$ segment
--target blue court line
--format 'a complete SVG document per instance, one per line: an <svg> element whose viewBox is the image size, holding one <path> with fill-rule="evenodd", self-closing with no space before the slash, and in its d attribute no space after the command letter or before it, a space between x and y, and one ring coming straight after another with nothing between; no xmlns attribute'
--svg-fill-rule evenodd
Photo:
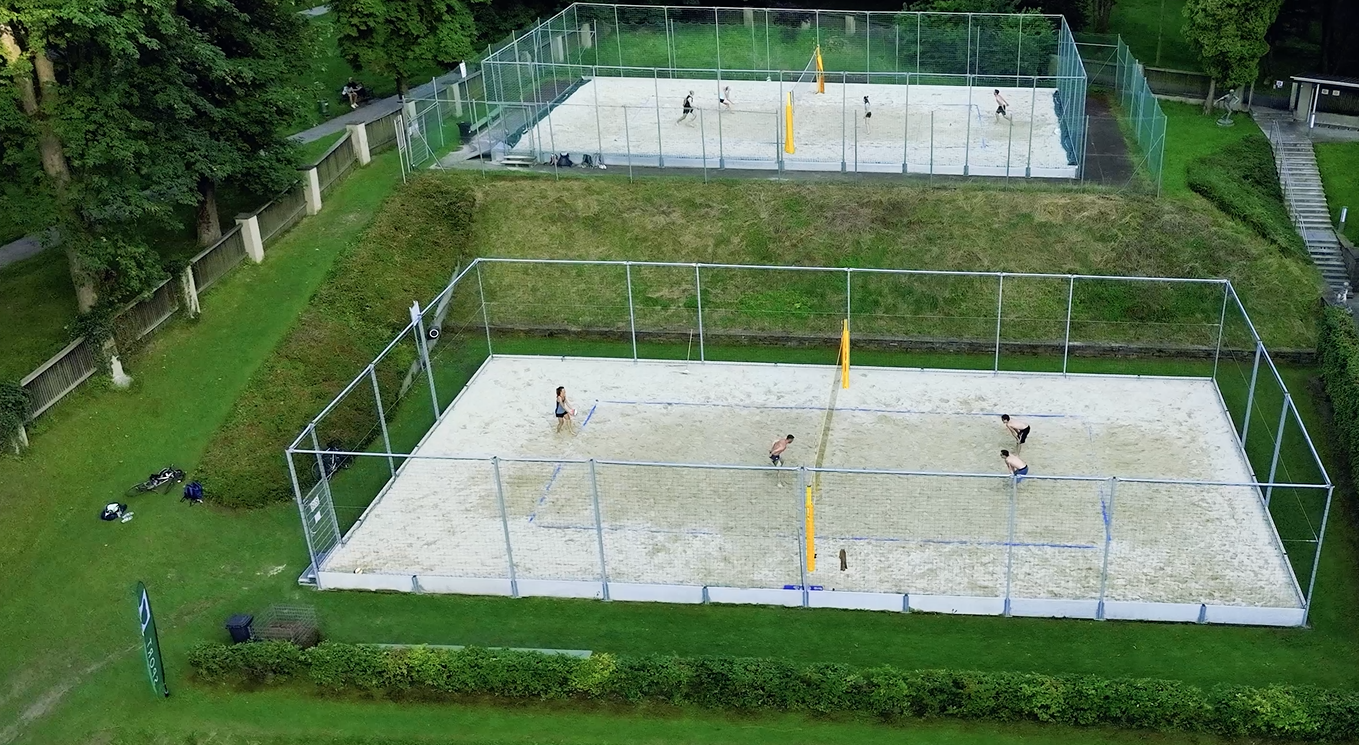
<svg viewBox="0 0 1359 745"><path fill-rule="evenodd" d="M678 406L768 410L809 410L821 412L826 410L824 406L788 406L745 404L732 404L674 401L603 400L602 403L622 405L653 406ZM997 417L1003 412L986 413L982 412L948 412L917 410L866 408L862 407L844 407L835 409L839 412L930 415ZM1016 414L1015 416L1031 418L1079 418L1072 415L1054 414Z"/></svg>
<svg viewBox="0 0 1359 745"><path fill-rule="evenodd" d="M564 467L565 463L558 463L544 488L541 496L528 518L530 524L534 523L538 511L545 503L554 484ZM586 427L598 406L600 402L596 401L587 414L581 425L581 431Z"/></svg>
<svg viewBox="0 0 1359 745"><path fill-rule="evenodd" d="M959 539L921 539L878 537L837 536L818 536L818 539L861 542L912 543L940 545L957 545L991 547L1051 548L1060 549L1093 550L1101 547L1093 544L1071 544L1015 541L974 541ZM731 535L716 531L693 529L674 530L670 529L627 527L604 527L606 531L631 531L660 534L699 536L712 536ZM548 529L583 531L593 531L597 528L593 525L558 525L540 524L536 527Z"/></svg>

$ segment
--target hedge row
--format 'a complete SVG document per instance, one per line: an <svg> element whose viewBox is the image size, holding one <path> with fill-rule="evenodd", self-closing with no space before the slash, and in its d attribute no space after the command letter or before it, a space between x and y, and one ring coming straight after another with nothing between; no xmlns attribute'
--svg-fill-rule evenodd
<svg viewBox="0 0 1359 745"><path fill-rule="evenodd" d="M237 645L205 644L192 649L189 661L205 682L262 683L292 679L307 681L327 693L354 693L395 698L432 698L475 695L516 699L654 702L731 710L869 714L886 719L937 717L1092 725L1324 741L1359 737L1359 693L1306 687L1223 687L1204 689L1175 681L937 670L905 671L886 666L864 669L832 664L800 665L777 659L712 657L692 658L656 656L626 657L597 652L588 659L554 654L481 649L389 648L327 642L305 651L280 641Z"/></svg>
<svg viewBox="0 0 1359 745"><path fill-rule="evenodd" d="M1339 442L1344 451L1351 474L1359 474L1359 330L1356 330L1355 320L1342 308L1328 306L1321 314L1318 337L1318 356L1326 392L1332 406L1332 418Z"/></svg>
<svg viewBox="0 0 1359 745"><path fill-rule="evenodd" d="M1295 256L1306 257L1306 248L1291 222L1279 182L1271 146L1263 134L1253 134L1230 144L1213 153L1194 159L1187 166L1187 182L1190 189L1211 201L1222 211L1246 224L1259 235Z"/></svg>

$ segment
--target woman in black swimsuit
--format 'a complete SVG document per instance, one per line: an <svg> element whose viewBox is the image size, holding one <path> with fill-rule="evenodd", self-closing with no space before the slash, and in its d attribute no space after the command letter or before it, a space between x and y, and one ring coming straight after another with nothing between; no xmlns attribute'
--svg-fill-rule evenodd
<svg viewBox="0 0 1359 745"><path fill-rule="evenodd" d="M683 108L682 115L678 121L677 119L677 124L684 122L686 118L692 117L696 118L696 114L694 114L693 99L693 91L689 91L688 95L684 98L682 106Z"/></svg>
<svg viewBox="0 0 1359 745"><path fill-rule="evenodd" d="M560 386L556 388L556 396L555 415L558 420L557 432L559 432L565 427L572 426L572 418L575 412L567 399L564 387Z"/></svg>

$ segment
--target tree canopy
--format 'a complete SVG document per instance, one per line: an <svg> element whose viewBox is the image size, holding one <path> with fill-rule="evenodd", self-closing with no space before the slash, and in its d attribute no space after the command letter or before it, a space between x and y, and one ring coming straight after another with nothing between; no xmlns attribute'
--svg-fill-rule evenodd
<svg viewBox="0 0 1359 745"><path fill-rule="evenodd" d="M1184 9L1186 22L1183 28L1184 36L1200 55L1205 71L1216 81L1231 87L1250 85L1258 76L1260 59L1270 50L1265 40L1266 34L1278 15L1283 0L1187 0Z"/></svg>
<svg viewBox="0 0 1359 745"><path fill-rule="evenodd" d="M280 127L301 100L289 90L288 62L303 38L303 24L285 0L105 0L16 0L0 6L0 165L8 183L21 186L0 191L0 198L19 205L47 203L51 208L39 219L60 229L82 311L88 311L99 298L108 303L124 301L163 275L159 258L136 234L150 223L175 224L179 207L211 204L212 189L225 180L238 180L249 188L278 187L291 171L290 146L280 138Z"/></svg>
<svg viewBox="0 0 1359 745"><path fill-rule="evenodd" d="M400 93L405 95L416 70L434 64L450 67L472 55L476 34L472 11L460 0L337 0L331 4L339 30L340 52L353 68L361 68L392 77Z"/></svg>

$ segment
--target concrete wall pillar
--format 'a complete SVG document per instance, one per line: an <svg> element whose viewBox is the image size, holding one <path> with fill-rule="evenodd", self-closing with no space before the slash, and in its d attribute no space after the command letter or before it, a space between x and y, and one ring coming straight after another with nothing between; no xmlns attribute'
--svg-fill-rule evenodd
<svg viewBox="0 0 1359 745"><path fill-rule="evenodd" d="M183 300L183 307L188 316L192 318L200 315L201 309L192 264L181 271L180 280L181 293Z"/></svg>
<svg viewBox="0 0 1359 745"><path fill-rule="evenodd" d="M309 217L319 213L322 207L319 177L315 168L303 169L303 187L306 204L306 213Z"/></svg>
<svg viewBox="0 0 1359 745"><path fill-rule="evenodd" d="M455 115L460 117L464 114L462 94L462 87L465 81L460 81L454 83L450 88L453 106Z"/></svg>
<svg viewBox="0 0 1359 745"><path fill-rule="evenodd" d="M371 153L368 142L365 123L358 123L346 125L351 145L356 158L360 166L367 166L371 161Z"/></svg>
<svg viewBox="0 0 1359 745"><path fill-rule="evenodd" d="M563 37L559 34L552 34L550 38L550 42L552 57L554 61L560 63L565 61L565 50Z"/></svg>
<svg viewBox="0 0 1359 745"><path fill-rule="evenodd" d="M256 264L261 263L264 257L264 248L257 218L254 214L237 215L236 222L240 227L242 239L247 256Z"/></svg>
<svg viewBox="0 0 1359 745"><path fill-rule="evenodd" d="M753 28L755 24L754 15L754 8L743 8L743 12L744 24L748 27Z"/></svg>
<svg viewBox="0 0 1359 745"><path fill-rule="evenodd" d="M588 49L594 47L593 29L591 23L588 22L580 25L580 35L582 48Z"/></svg>
<svg viewBox="0 0 1359 745"><path fill-rule="evenodd" d="M847 35L854 35L856 32L856 18L852 15L845 15L845 31Z"/></svg>

